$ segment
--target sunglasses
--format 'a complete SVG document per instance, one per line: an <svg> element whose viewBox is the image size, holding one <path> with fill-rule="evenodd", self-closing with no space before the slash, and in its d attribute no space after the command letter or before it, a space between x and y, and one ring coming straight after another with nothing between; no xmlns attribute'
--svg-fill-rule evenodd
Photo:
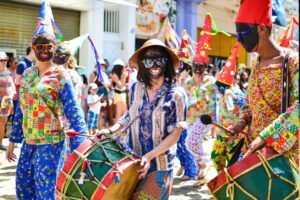
<svg viewBox="0 0 300 200"><path fill-rule="evenodd" d="M45 50L45 49L49 52L53 52L55 50L55 46L51 44L38 44L33 47L39 52L41 52Z"/></svg>
<svg viewBox="0 0 300 200"><path fill-rule="evenodd" d="M145 68L152 68L154 65L155 62L156 66L161 67L165 65L167 62L169 60L165 57L159 57L157 58L146 58L142 60L143 65L144 63Z"/></svg>
<svg viewBox="0 0 300 200"><path fill-rule="evenodd" d="M245 35L251 31L253 29L257 27L256 24L255 26L248 28L246 31L242 32L238 32L235 34L234 35L239 42L244 42L245 38Z"/></svg>
<svg viewBox="0 0 300 200"><path fill-rule="evenodd" d="M9 60L1 59L0 62L7 62Z"/></svg>

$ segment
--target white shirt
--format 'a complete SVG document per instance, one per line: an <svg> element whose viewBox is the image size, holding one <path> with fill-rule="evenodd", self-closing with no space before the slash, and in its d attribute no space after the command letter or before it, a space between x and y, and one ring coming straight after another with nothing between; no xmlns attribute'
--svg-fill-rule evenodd
<svg viewBox="0 0 300 200"><path fill-rule="evenodd" d="M101 103L99 102L94 105L93 106L89 105L89 110L97 114L101 113L100 112L101 107ZM88 104L94 103L100 99L100 98L97 94L93 95L89 94L87 100Z"/></svg>

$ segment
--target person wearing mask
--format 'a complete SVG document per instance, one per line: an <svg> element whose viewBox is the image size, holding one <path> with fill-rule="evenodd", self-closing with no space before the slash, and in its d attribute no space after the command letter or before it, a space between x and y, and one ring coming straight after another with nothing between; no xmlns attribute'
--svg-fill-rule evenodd
<svg viewBox="0 0 300 200"><path fill-rule="evenodd" d="M16 175L16 191L18 199L56 200L55 190L59 168L59 164L63 150L66 136L61 117L64 113L70 122L70 127L80 134L88 134L82 110L76 96L73 86L71 78L64 68L53 63L53 56L57 43L53 30L51 20L52 14L48 2L44 0L38 21L38 26L35 32L32 42L32 46L36 59L36 65L26 69L20 85L19 104L13 124L12 131L9 138L9 145L5 156L10 163L18 159L14 153L14 143L22 143L21 151L17 166Z"/></svg>
<svg viewBox="0 0 300 200"><path fill-rule="evenodd" d="M13 105L12 100L15 93L15 86L12 78L6 67L7 64L9 59L5 52L0 52L0 150L6 150L7 148L3 146L2 142L5 132L5 128L8 116L12 114L13 114Z"/></svg>
<svg viewBox="0 0 300 200"><path fill-rule="evenodd" d="M145 42L143 46L134 53L129 60L130 65L138 69L138 82L133 84L130 92L131 96L131 105L129 111L113 126L109 129L104 129L98 133L98 136L104 134L112 134L121 138L123 133L128 133L128 143L122 146L128 149L132 149L135 153L141 157L139 176L140 181L134 194L132 199L169 199L173 177L174 160L176 153L177 142L180 136L181 131L186 128L186 118L187 98L186 93L182 87L176 85L176 79L175 68L179 68L179 60L175 53L159 40L152 39ZM125 128L129 131L118 133Z"/></svg>
<svg viewBox="0 0 300 200"><path fill-rule="evenodd" d="M299 64L298 53L294 51L282 48L276 44L271 35L272 29L272 0L266 0L256 1L248 0L242 0L236 20L236 36L248 53L255 52L259 54L254 60L251 67L252 71L249 81L248 92L246 98L244 98L245 104L241 109L239 120L232 126L227 134L232 137L236 137L247 127L246 151L244 151L246 157L267 144L280 153L288 151L290 155L294 158L295 163L298 163L299 157Z"/></svg>
<svg viewBox="0 0 300 200"><path fill-rule="evenodd" d="M19 86L20 84L20 80L21 82L22 76L23 74L26 69L32 66L32 62L34 61L35 57L34 52L31 47L30 45L26 50L26 56L23 60L18 63L16 71L17 74L16 75L15 84Z"/></svg>

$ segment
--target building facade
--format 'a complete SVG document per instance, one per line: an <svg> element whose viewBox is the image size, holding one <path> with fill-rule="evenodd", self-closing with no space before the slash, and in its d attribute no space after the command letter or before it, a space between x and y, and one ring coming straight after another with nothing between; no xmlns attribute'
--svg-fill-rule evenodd
<svg viewBox="0 0 300 200"><path fill-rule="evenodd" d="M135 49L135 26L136 0L62 0L49 0L52 10L55 22L64 35L63 40L69 40L89 32L93 39L100 57L108 59L111 64L115 59L120 58L126 62ZM0 23L2 27L0 30L0 50L7 52L10 56L14 56L20 58L25 56L27 47L31 44L32 39L36 26L37 19L42 1L40 0L19 0L15 1L0 1ZM94 70L95 60L94 55L89 43L85 42L79 52L76 56L81 66L84 66L88 74Z"/></svg>

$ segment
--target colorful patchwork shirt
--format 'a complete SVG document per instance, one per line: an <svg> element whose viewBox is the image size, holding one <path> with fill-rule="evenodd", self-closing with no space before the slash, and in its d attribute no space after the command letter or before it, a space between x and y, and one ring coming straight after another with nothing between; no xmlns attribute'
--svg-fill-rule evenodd
<svg viewBox="0 0 300 200"><path fill-rule="evenodd" d="M186 118L187 112L187 96L183 87L172 85L165 95L163 96L145 111L143 115L132 124L129 129L129 147L133 149L139 156L142 156L156 147L173 131L177 128L181 126L184 130L187 126ZM144 84L139 82L134 83L130 92L131 104L129 111L118 121L121 125L126 126L132 121L149 102L146 92L146 88ZM164 172L173 168L177 145L175 144L168 150L151 161L149 172L159 170Z"/></svg>
<svg viewBox="0 0 300 200"><path fill-rule="evenodd" d="M298 155L299 116L299 66L298 53L294 52L290 54L289 61L289 107L286 112L281 114L282 78L282 74L283 68L282 64L276 64L265 66L259 66L258 57L253 61L253 72L250 77L247 97L244 99L245 103L241 110L241 114L240 118L245 119L249 127L247 135L250 141L250 142L260 134L266 141L270 145L277 151L280 153L290 149L293 155Z"/></svg>
<svg viewBox="0 0 300 200"><path fill-rule="evenodd" d="M217 88L215 84L215 78L211 76L205 76L202 83L198 86L195 85L194 78L192 77L186 80L186 81L183 85L183 86L186 90L188 95L189 106L188 111L188 116L187 121L190 122L195 122L201 115L206 114L210 115L212 119L216 122L217 122Z"/></svg>
<svg viewBox="0 0 300 200"><path fill-rule="evenodd" d="M81 134L87 134L87 130L84 118L84 114L76 97L72 82L70 77L64 68L60 66L57 66L44 73L40 78L38 75L38 70L37 66L32 66L25 71L20 87L20 93L19 106L17 110L13 125L12 132L10 135L10 141L20 143L24 139L27 144L37 145L58 143L65 139L65 132L62 123L62 115L60 107L64 107L64 112L70 122L72 128L77 132Z"/></svg>

